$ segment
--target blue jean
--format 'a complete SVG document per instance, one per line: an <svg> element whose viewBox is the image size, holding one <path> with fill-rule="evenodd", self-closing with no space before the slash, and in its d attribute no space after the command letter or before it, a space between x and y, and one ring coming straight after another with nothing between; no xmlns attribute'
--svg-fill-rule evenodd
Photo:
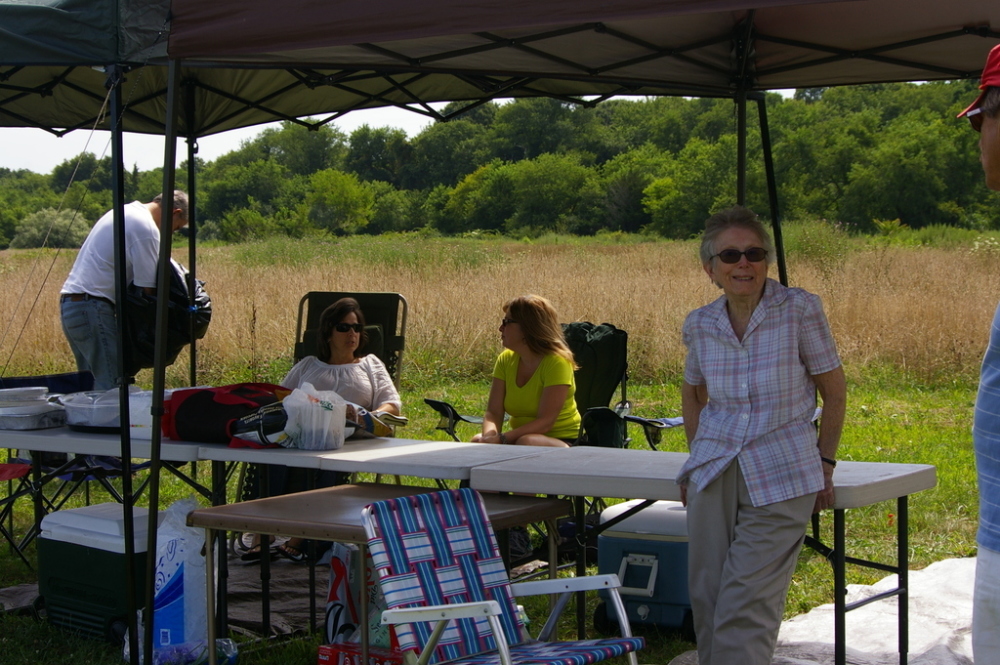
<svg viewBox="0 0 1000 665"><path fill-rule="evenodd" d="M979 545L978 549L974 592L972 637L973 654L976 665L995 665L1000 662L1000 554Z"/></svg>
<svg viewBox="0 0 1000 665"><path fill-rule="evenodd" d="M91 300L76 302L66 300L61 302L60 312L63 330L72 350L79 371L91 371L94 376L94 390L107 390L115 387L117 375L117 328L114 307L105 301Z"/></svg>

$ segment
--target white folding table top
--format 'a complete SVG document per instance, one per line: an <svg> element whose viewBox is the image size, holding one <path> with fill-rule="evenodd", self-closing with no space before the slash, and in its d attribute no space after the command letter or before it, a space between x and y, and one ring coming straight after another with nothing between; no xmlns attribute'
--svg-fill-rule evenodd
<svg viewBox="0 0 1000 665"><path fill-rule="evenodd" d="M321 456L329 451L314 451L286 448L257 448L245 447L241 448L231 447L225 444L213 444L201 443L199 447L199 456L201 460L219 462L244 462L258 464L270 464L291 467L313 469L318 469Z"/></svg>
<svg viewBox="0 0 1000 665"><path fill-rule="evenodd" d="M680 491L674 480L687 457L687 453L580 446L569 448L552 448L543 459L521 458L473 468L471 474L471 487L481 490L558 494L572 496L589 496L609 498L637 498L675 501L680 499Z"/></svg>
<svg viewBox="0 0 1000 665"><path fill-rule="evenodd" d="M933 465L872 462L839 461L833 476L836 496L834 508L854 508L873 504L882 501L910 495L936 486L936 469Z"/></svg>
<svg viewBox="0 0 1000 665"><path fill-rule="evenodd" d="M515 459L473 468L471 474L471 487L480 490L506 491L633 499L680 500L680 491L675 481L688 454L646 450L581 447L554 450L542 460ZM836 497L835 508L854 508L904 496L935 487L937 470L931 465L840 461L834 475Z"/></svg>
<svg viewBox="0 0 1000 665"><path fill-rule="evenodd" d="M336 451L332 451L323 456L320 462L321 469L348 472L364 472L439 479L468 480L472 468L507 460L533 458L551 453L556 448L446 441L432 441L401 439L370 439L360 446L346 446Z"/></svg>
<svg viewBox="0 0 1000 665"><path fill-rule="evenodd" d="M347 440L341 449L312 451L292 448L236 448L223 444L201 444L200 453L203 460L230 462L246 462L260 464L270 464L312 469L331 468L322 465L323 460L330 456L338 457L351 454L352 460L355 454L361 459L376 458L393 449L403 447L416 451L421 450L421 446L441 448L454 442L436 442L389 438L370 438L366 439ZM368 471L368 469L352 469L350 471Z"/></svg>
<svg viewBox="0 0 1000 665"><path fill-rule="evenodd" d="M29 450L33 451L121 457L121 439L119 434L110 434L83 432L78 432L65 427L45 429L20 431L16 430L4 430L0 435L0 445L5 448ZM175 462L191 462L199 460L199 444L172 440L163 437L161 441L161 460ZM151 440L131 437L131 457L141 459L149 459L151 454Z"/></svg>

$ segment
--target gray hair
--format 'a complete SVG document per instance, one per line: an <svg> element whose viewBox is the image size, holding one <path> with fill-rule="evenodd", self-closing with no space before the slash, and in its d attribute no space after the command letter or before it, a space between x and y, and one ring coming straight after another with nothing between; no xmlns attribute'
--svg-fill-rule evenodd
<svg viewBox="0 0 1000 665"><path fill-rule="evenodd" d="M184 219L190 219L189 214L189 201L187 193L181 190L174 190L173 197L173 208L181 210ZM153 202L162 207L163 193L155 195Z"/></svg>
<svg viewBox="0 0 1000 665"><path fill-rule="evenodd" d="M769 233L753 211L742 206L735 206L728 209L715 213L706 220L700 248L700 257L703 265L708 265L717 252L715 244L720 234L731 228L742 228L753 232L761 240L761 245L767 252L766 263L770 266L775 257L775 248Z"/></svg>

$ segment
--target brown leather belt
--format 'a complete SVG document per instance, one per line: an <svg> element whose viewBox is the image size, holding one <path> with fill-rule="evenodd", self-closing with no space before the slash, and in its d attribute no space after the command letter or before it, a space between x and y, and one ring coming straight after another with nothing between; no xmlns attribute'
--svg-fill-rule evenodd
<svg viewBox="0 0 1000 665"><path fill-rule="evenodd" d="M68 301L73 302L82 302L92 300L100 301L108 304L113 307L115 306L114 302L106 298L84 293L82 294L61 294L60 301L64 302Z"/></svg>

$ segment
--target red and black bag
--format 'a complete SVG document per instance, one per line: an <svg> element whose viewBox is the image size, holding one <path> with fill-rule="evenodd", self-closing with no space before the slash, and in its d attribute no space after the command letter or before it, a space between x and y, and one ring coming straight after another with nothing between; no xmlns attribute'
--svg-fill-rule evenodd
<svg viewBox="0 0 1000 665"><path fill-rule="evenodd" d="M208 443L230 443L230 426L233 421L255 412L262 406L280 401L292 391L277 385L266 383L242 383L225 386L174 390L169 401L164 403L163 428L165 434L169 439Z"/></svg>

